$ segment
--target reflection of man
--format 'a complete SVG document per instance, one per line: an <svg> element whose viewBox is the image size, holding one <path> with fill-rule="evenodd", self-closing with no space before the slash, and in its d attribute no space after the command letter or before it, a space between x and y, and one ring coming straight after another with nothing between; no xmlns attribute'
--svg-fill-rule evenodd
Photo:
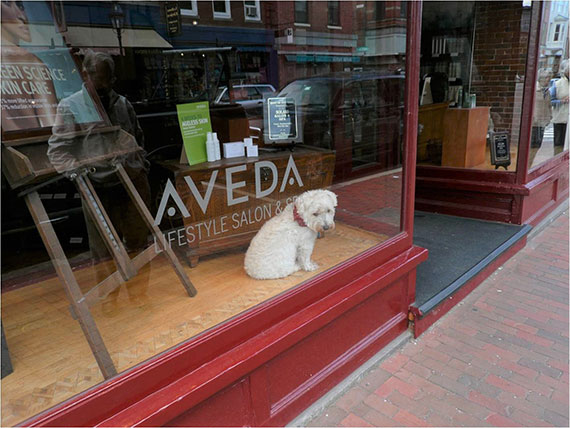
<svg viewBox="0 0 570 428"><path fill-rule="evenodd" d="M53 129L53 134L49 141L48 155L55 168L61 172L68 172L77 166L76 152L91 153L96 156L113 150L113 141L109 142L107 134L91 132L84 137L78 137L83 114L94 107L85 84L81 90L62 100L58 106L56 119ZM148 229L115 172L115 168L110 161L98 161L89 165L96 170L89 175L97 194L120 238L124 241L126 249L131 252L141 249L147 244ZM83 62L83 70L88 83L92 84L111 123L118 126L135 137L139 145L143 145L144 135L136 117L133 107L125 97L118 94L111 88L114 82L114 62L109 54L98 52L88 52ZM139 150L123 158L123 164L142 199L148 204L150 197L150 190L147 174L147 161ZM92 258L97 261L107 256L108 252L91 218L84 209ZM112 272L99 265L97 275L99 282ZM116 301L119 289L110 297ZM129 295L136 293L133 288L128 287ZM75 149L78 144L83 147L79 150Z"/></svg>
<svg viewBox="0 0 570 428"><path fill-rule="evenodd" d="M2 67L2 131L26 130L51 126L54 120L57 103L56 93L47 67L41 60L24 48L19 46L19 41L30 42L31 36L27 17L22 2L10 1L1 1L1 8L2 19L1 24L2 47L1 51Z"/></svg>
<svg viewBox="0 0 570 428"><path fill-rule="evenodd" d="M561 76L551 88L552 110L552 120L554 127L554 154L560 153L563 149L567 126L569 111L569 63L567 59L560 64Z"/></svg>
<svg viewBox="0 0 570 428"><path fill-rule="evenodd" d="M532 166L535 157L542 144L545 128L550 123L551 117L551 111L549 86L551 75L547 69L540 69L538 75L538 79L535 91L535 103L534 108L531 141L531 150L530 154L529 165Z"/></svg>

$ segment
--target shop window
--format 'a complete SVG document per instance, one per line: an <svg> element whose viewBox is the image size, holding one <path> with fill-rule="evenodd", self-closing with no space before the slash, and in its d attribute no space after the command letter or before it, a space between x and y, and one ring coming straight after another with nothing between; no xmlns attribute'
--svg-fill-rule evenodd
<svg viewBox="0 0 570 428"><path fill-rule="evenodd" d="M294 3L294 23L307 24L309 23L308 9L309 7L307 0L295 0Z"/></svg>
<svg viewBox="0 0 570 428"><path fill-rule="evenodd" d="M198 16L198 11L197 0L194 0L190 1L183 1L179 2L180 6L180 11L181 15L186 16Z"/></svg>
<svg viewBox="0 0 570 428"><path fill-rule="evenodd" d="M375 3L375 19L378 21L385 19L386 15L386 3L384 2L379 2Z"/></svg>
<svg viewBox="0 0 570 428"><path fill-rule="evenodd" d="M569 1L553 1L544 3L543 17L541 25L539 50L541 54L538 61L535 91L535 96L528 167L533 168L541 164L562 152L568 150L568 132L567 128L568 116L568 49L560 49L560 41L567 37L565 33L565 24L558 21L568 21Z"/></svg>
<svg viewBox="0 0 570 428"><path fill-rule="evenodd" d="M531 9L525 7L519 2L500 3L476 2L425 2L423 10L420 73L420 94L418 149L418 165L489 170L512 171L516 169L519 141L525 71ZM508 34L510 47L507 51L501 45L507 36L507 27L514 32Z"/></svg>
<svg viewBox="0 0 570 428"><path fill-rule="evenodd" d="M406 18L407 14L407 10L408 6L407 1L400 1L400 17L402 18Z"/></svg>
<svg viewBox="0 0 570 428"><path fill-rule="evenodd" d="M244 15L246 20L258 21L261 20L261 15L260 4L259 0L244 0Z"/></svg>
<svg viewBox="0 0 570 428"><path fill-rule="evenodd" d="M2 260L2 324L13 369L2 371L2 426L12 426L204 334L256 307L346 265L367 251L385 256L402 237L403 164L406 21L393 20L386 46L375 43L385 33L368 28L351 12L332 40L309 37L305 28L293 27L295 39L288 43L282 31L296 23L308 23L316 33L324 34L330 21L317 18L341 7L339 2L274 2L274 20L247 28L228 19L204 27L183 19L181 36L174 42L161 36L166 23L160 2L120 2L124 16L121 52L110 22L113 2L62 2L64 16L70 17L66 31L59 32L48 1L2 2ZM214 17L230 17L229 1L213 2ZM197 1L181 4L185 14L197 13ZM260 2L243 2L244 7L255 7L260 18ZM363 56L361 46L375 55Z"/></svg>
<svg viewBox="0 0 570 428"><path fill-rule="evenodd" d="M340 2L338 1L328 1L328 25L333 26L340 26Z"/></svg>
<svg viewBox="0 0 570 428"><path fill-rule="evenodd" d="M212 0L212 2L213 14L214 18L231 18L230 0L222 0L220 1L216 0Z"/></svg>

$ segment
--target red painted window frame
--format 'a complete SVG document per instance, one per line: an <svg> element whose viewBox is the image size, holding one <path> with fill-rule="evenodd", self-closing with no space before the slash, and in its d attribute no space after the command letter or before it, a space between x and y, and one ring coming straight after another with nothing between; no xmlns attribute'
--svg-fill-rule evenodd
<svg viewBox="0 0 570 428"><path fill-rule="evenodd" d="M527 63L527 75L532 76L534 79L526 79L524 91L523 100L529 100L523 102L522 119L527 126L521 129L521 140L524 135L527 148L524 159L520 159L519 166L522 162L526 166L528 163L528 155L532 126L532 117L534 109L535 96L534 83L537 79L540 44L540 38L543 30L548 32L548 28L542 28L541 25L542 18L546 4L545 2L533 2L533 18L531 22ZM560 165L568 161L569 157L568 151L565 151L532 168L525 167L518 178L518 182L525 184L535 181Z"/></svg>
<svg viewBox="0 0 570 428"><path fill-rule="evenodd" d="M261 337L261 333L271 328L279 328L279 322L323 300L330 294L349 283L355 283L382 265L383 274L387 280L392 277L400 266L412 260L425 260L425 251L412 246L414 208L418 97L419 61L422 2L412 2L407 16L404 151L401 216L402 232L385 242L362 253L310 280L231 319L226 322L180 344L125 372L23 422L20 426L103 426L113 421L113 416L126 409L133 408L148 395L167 387L182 376L199 368L208 375L205 379L196 379L200 384L193 396L193 400L200 401L214 394L227 384L228 380L255 368L251 360L235 374L231 365L232 361L227 361L228 367L207 367L210 362L251 339ZM124 423L139 426L145 425L145 417L138 408L135 414L125 416Z"/></svg>

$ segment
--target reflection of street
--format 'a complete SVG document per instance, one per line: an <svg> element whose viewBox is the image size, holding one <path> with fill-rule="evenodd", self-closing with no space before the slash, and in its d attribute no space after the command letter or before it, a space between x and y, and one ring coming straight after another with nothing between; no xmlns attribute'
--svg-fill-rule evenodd
<svg viewBox="0 0 570 428"><path fill-rule="evenodd" d="M361 229L389 236L393 236L400 231L400 225L402 174L401 167L392 170L335 185L331 188L338 195L339 205L336 214L336 220ZM385 195L380 198L371 198L370 195Z"/></svg>
<svg viewBox="0 0 570 428"><path fill-rule="evenodd" d="M549 123L545 129L541 147L539 148L531 166L532 167L540 164L554 156L554 131L552 123Z"/></svg>

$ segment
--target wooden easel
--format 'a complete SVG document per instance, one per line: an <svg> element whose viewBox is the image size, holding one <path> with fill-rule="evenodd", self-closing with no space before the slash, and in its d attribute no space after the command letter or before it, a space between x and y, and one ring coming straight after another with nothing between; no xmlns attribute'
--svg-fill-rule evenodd
<svg viewBox="0 0 570 428"><path fill-rule="evenodd" d="M27 154L17 148L23 143L8 145L3 143L3 166L7 171L6 176L13 187L19 187L21 182L42 182L26 189L18 194L24 198L70 303L70 309L73 317L78 320L104 378L110 378L118 373L93 318L89 308L122 284L137 275L138 271L159 254L152 245L131 259L110 220L89 178L90 171L89 160L81 163L80 172L69 176L76 183L81 196L86 203L87 209L116 264L117 270L95 286L86 293L82 292L38 193L39 189L62 178L58 176L50 179L45 177L55 174L53 168L36 168L41 165L46 166L46 148L33 139L26 142L28 146L33 143L38 146L38 150L28 150ZM121 163L115 163L115 167L120 180L149 229L154 236L155 241L172 265L179 279L191 298L198 293L159 228L155 225L152 216ZM128 147L109 155L109 160L140 149L135 142ZM106 159L102 156L90 160L99 162ZM113 128L111 132L127 133ZM34 152L34 160L30 154Z"/></svg>

